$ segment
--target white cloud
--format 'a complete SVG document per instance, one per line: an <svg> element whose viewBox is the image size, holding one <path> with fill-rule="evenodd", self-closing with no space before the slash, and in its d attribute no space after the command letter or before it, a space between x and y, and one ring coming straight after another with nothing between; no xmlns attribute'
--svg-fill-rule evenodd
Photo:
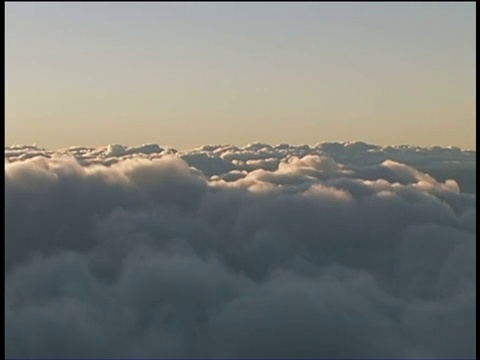
<svg viewBox="0 0 480 360"><path fill-rule="evenodd" d="M476 255L475 153L453 148L380 147L361 143L344 143L291 146L254 143L242 148L210 144L187 152L153 145L136 147L110 146L99 148L78 147L54 151L24 146L5 148L6 357L80 357L84 356L181 357L375 357L473 357L476 351ZM422 170L427 168L441 173L440 177ZM450 175L448 164L456 164Z"/></svg>

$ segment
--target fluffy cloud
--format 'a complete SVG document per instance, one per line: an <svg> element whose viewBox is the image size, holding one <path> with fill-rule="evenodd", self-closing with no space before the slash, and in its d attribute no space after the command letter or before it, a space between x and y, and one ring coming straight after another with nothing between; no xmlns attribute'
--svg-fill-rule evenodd
<svg viewBox="0 0 480 360"><path fill-rule="evenodd" d="M476 352L476 234L475 152L451 148L383 147L361 143L325 143L314 146L272 145L256 143L243 147L208 145L186 152L152 144L133 148L113 145L101 148L74 147L53 152L30 145L5 148L6 357L105 357L114 356L149 357L474 357Z"/></svg>

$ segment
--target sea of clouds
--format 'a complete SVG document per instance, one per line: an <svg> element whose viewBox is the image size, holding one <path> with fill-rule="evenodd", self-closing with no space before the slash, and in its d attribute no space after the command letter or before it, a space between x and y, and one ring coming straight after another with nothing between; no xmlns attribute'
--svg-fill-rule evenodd
<svg viewBox="0 0 480 360"><path fill-rule="evenodd" d="M208 145L185 152L153 144L136 147L113 145L98 148L78 147L52 151L32 146L5 147L5 340L7 357L400 357L476 357L476 152L450 147L379 146L355 142L295 146L254 143L243 147L227 145Z"/></svg>

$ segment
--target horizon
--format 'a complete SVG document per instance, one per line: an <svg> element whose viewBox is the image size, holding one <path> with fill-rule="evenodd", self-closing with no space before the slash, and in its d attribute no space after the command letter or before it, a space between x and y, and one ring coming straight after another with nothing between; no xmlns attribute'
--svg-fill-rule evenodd
<svg viewBox="0 0 480 360"><path fill-rule="evenodd" d="M375 146L381 148L386 148L390 147L395 148L409 147L414 148L429 149L433 148L454 149L470 152L476 152L476 148L468 148L452 145L421 145L405 143L391 144L378 144L361 140L341 140L339 141L319 141L315 143L293 143L283 142L271 143L263 141L252 141L244 144L226 143L207 143L195 145L188 147L177 147L166 143L156 142L148 142L132 144L108 143L97 145L92 145L78 144L55 148L47 147L37 143L32 143L28 144L24 143L5 144L5 148L28 146L32 146L41 149L56 151L79 147L93 148L97 148L120 145L125 148L153 145L181 151L188 151L198 149L207 146L233 146L239 148L243 148L257 144L265 144L273 147L283 145L288 145L293 147L304 146L315 147L324 144L340 144L344 145L351 144L363 144L371 146Z"/></svg>

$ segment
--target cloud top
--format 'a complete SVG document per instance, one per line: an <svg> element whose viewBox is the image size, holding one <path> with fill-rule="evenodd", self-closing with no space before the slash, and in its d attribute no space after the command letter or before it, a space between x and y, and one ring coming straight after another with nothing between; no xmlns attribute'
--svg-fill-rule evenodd
<svg viewBox="0 0 480 360"><path fill-rule="evenodd" d="M208 145L185 152L153 144L134 147L114 145L98 148L76 147L54 151L27 145L5 148L6 357L445 357L474 357L476 352L476 229L475 152L452 148L382 147L361 143L322 143L315 146L253 143L241 148L228 145Z"/></svg>

